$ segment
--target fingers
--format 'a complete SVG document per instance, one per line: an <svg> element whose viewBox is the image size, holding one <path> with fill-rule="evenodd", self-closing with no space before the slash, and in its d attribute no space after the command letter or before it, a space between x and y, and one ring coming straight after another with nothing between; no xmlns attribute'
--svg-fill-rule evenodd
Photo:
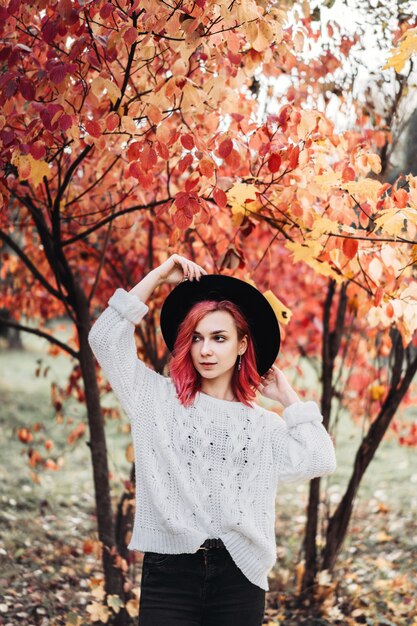
<svg viewBox="0 0 417 626"><path fill-rule="evenodd" d="M184 279L188 279L191 280L195 279L199 281L202 275L207 275L208 273L204 268L197 264L182 257L179 257L178 261L181 265L182 271L183 269Z"/></svg>

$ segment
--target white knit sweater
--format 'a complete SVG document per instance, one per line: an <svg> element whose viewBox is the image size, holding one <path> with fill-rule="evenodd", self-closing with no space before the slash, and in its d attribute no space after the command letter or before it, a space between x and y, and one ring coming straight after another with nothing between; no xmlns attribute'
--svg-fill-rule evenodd
<svg viewBox="0 0 417 626"><path fill-rule="evenodd" d="M251 409L242 403L218 399L202 392L198 393L192 406L185 408L178 400L172 380L153 371L138 358L134 335L135 327L147 313L148 307L136 296L118 287L108 302L109 306L102 312L89 333L89 343L131 424L136 470L136 509L133 533L128 548L132 550L168 553L195 553L206 538L221 538L236 564L251 582L265 590L269 589L267 575L276 562L275 523L275 500L278 481L294 482L334 473L336 466L335 452L331 438L322 424L322 417L316 403L312 401L294 403L283 411L283 418L253 403Z"/></svg>

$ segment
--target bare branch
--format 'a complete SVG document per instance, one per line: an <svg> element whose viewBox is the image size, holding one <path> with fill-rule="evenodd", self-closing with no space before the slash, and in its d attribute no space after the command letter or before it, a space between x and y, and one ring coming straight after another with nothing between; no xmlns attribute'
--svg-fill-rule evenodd
<svg viewBox="0 0 417 626"><path fill-rule="evenodd" d="M75 358L79 360L79 352L71 348L62 342L51 335L42 331L41 330L26 326L2 317L0 315L0 323L7 326L26 332L33 334L46 339L51 343L59 347L68 353Z"/></svg>

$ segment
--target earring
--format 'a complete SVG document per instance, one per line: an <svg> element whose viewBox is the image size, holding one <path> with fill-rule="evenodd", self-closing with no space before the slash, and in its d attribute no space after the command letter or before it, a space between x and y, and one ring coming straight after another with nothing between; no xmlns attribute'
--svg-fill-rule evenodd
<svg viewBox="0 0 417 626"><path fill-rule="evenodd" d="M238 369L239 372L241 368L241 355L239 354Z"/></svg>

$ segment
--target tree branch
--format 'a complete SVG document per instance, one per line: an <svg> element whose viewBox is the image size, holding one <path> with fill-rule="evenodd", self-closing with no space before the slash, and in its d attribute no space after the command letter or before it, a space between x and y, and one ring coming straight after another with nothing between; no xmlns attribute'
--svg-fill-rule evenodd
<svg viewBox="0 0 417 626"><path fill-rule="evenodd" d="M132 212L149 209L166 203L171 199L166 199L157 201L150 203L146 205L137 205L120 211L116 214L108 216L83 232L76 235L68 239L62 241L62 247L72 244L79 240L83 239L93 232L97 230L106 224L112 221L118 217L126 214Z"/></svg>
<svg viewBox="0 0 417 626"><path fill-rule="evenodd" d="M0 316L0 324L4 324L6 326L12 327L22 331L30 333L46 339L51 343L56 345L68 353L75 358L79 360L79 352L74 350L62 342L51 335L40 330L22 325L16 322L14 322Z"/></svg>
<svg viewBox="0 0 417 626"><path fill-rule="evenodd" d="M8 245L9 245L24 263L33 275L47 290L52 295L61 301L63 301L60 292L55 289L38 270L19 246L9 235L0 230L0 238Z"/></svg>

